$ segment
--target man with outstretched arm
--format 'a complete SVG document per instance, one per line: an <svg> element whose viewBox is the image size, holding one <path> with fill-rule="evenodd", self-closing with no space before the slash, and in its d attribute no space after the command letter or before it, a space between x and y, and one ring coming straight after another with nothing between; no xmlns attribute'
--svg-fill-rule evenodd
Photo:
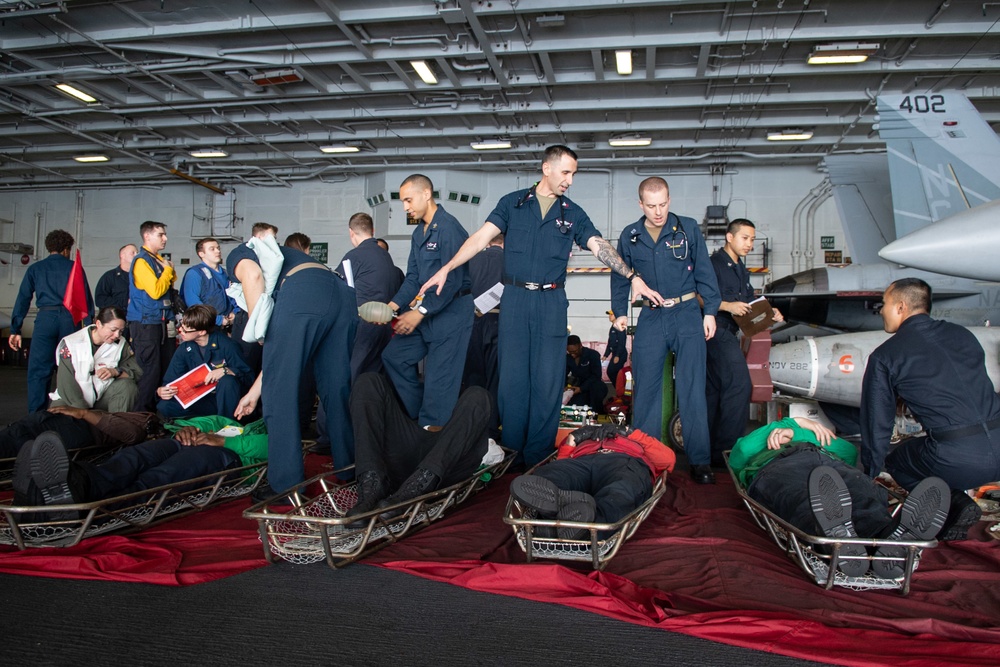
<svg viewBox="0 0 1000 667"><path fill-rule="evenodd" d="M499 406L505 446L520 452L527 466L539 462L549 454L555 442L565 370L564 354L568 303L564 288L568 260L573 244L591 251L600 261L630 281L636 297L660 304L663 298L625 265L608 241L601 236L583 209L565 196L577 171L577 155L567 146L555 145L546 149L541 166L542 176L534 186L504 196L479 230L465 242L456 254L421 289L421 294L435 288L439 294L451 271L469 261L499 233L505 234L504 273L499 326L499 359L500 367Z"/></svg>

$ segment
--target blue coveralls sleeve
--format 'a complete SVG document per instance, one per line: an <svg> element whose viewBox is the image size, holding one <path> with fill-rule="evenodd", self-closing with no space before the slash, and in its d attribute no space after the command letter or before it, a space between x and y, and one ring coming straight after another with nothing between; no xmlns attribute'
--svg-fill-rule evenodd
<svg viewBox="0 0 1000 667"><path fill-rule="evenodd" d="M182 281L181 290L182 295L187 306L202 304L201 293L201 281L197 266L187 270Z"/></svg>
<svg viewBox="0 0 1000 667"><path fill-rule="evenodd" d="M616 318L628 314L628 310L630 289L630 283L625 277L620 275L616 272L612 272L611 277L611 286L612 310ZM633 268L631 252L631 243L626 243L625 240L627 228L618 239L617 251L626 266Z"/></svg>
<svg viewBox="0 0 1000 667"><path fill-rule="evenodd" d="M722 300L719 292L718 282L711 258L708 253L705 241L696 224L688 233L693 242L689 243L693 256L694 274L697 290L703 301L704 315L717 315Z"/></svg>
<svg viewBox="0 0 1000 667"><path fill-rule="evenodd" d="M173 381L191 369L188 365L188 355L183 354L179 348L174 354L167 369L164 374L163 378L159 382L157 386L163 386Z"/></svg>
<svg viewBox="0 0 1000 667"><path fill-rule="evenodd" d="M10 329L11 335L19 335L28 312L35 288L35 278L33 269L38 265L34 265L27 270L19 288L11 318L11 325Z"/></svg>
<svg viewBox="0 0 1000 667"><path fill-rule="evenodd" d="M873 353L869 358L863 379L861 413L861 434L862 438L861 455L864 472L874 479L881 472L890 442L896 409L896 397L893 388L890 370L884 360L878 355Z"/></svg>
<svg viewBox="0 0 1000 667"><path fill-rule="evenodd" d="M573 228L574 240L580 248L586 249L589 242L595 236L601 238L603 237L596 228L586 213L582 213L581 209L576 208L577 211L581 211L582 217L574 222ZM560 205L558 199L555 205Z"/></svg>
<svg viewBox="0 0 1000 667"><path fill-rule="evenodd" d="M417 243L415 235L411 240L411 248L408 259L407 270L405 278L401 286L392 300L401 310L407 308L417 295L421 286L418 282Z"/></svg>
<svg viewBox="0 0 1000 667"><path fill-rule="evenodd" d="M510 210L516 198L521 198L522 192L515 192L502 197L495 208L488 216L486 221L494 225L499 229L500 233L506 234L510 215Z"/></svg>

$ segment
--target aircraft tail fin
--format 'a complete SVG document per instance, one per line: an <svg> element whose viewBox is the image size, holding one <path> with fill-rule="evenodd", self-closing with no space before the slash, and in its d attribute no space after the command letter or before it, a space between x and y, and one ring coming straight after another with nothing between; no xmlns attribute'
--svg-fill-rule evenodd
<svg viewBox="0 0 1000 667"><path fill-rule="evenodd" d="M882 139L886 140L896 239L934 222L1000 197L1000 172L996 168L1000 155L1000 138L964 95L957 93L882 95L877 100L877 128Z"/></svg>

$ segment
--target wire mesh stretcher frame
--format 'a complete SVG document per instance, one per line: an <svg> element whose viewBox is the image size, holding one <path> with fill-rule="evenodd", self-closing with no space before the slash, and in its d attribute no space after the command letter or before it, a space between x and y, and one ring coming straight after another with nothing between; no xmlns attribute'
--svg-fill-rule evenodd
<svg viewBox="0 0 1000 667"><path fill-rule="evenodd" d="M816 583L828 590L835 586L856 590L899 589L904 596L909 593L913 572L917 567L923 549L936 547L937 540L892 540L868 538L836 538L810 535L785 521L748 495L729 463L730 451L725 451L724 459L737 491L755 521L790 558ZM843 560L881 560L898 564L903 570L903 577L888 579L876 576L871 569L864 575L856 577L845 575L837 566ZM849 544L861 545L873 553L863 556L845 556L841 554L841 546ZM903 557L880 556L872 555L881 546L903 547L905 553Z"/></svg>
<svg viewBox="0 0 1000 667"><path fill-rule="evenodd" d="M590 562L595 570L602 570L618 552L624 542L630 539L653 510L665 492L668 472L663 472L656 478L650 498L616 523L576 522L537 518L533 509L524 507L512 496L508 499L503 520L512 527L516 539L530 564L534 558ZM544 529L554 532L559 528L582 529L589 531L588 539L566 539L555 537L538 537L537 530ZM545 460L525 473L530 474L556 457L554 452ZM602 539L597 538L600 532L612 532L609 536Z"/></svg>
<svg viewBox="0 0 1000 667"><path fill-rule="evenodd" d="M414 531L442 518L447 510L464 502L488 482L504 474L517 454L505 447L503 460L481 468L465 480L405 502L349 517L345 516L357 501L356 481L340 482L337 475L353 470L351 466L318 475L304 482L290 491L256 504L244 512L243 517L257 521L265 557L271 564L280 559L297 564L308 564L325 560L331 568L338 569L394 543ZM403 510L401 515L384 521L379 515L392 510ZM315 485L320 491L311 497L303 491ZM364 526L351 528L350 523L360 523Z"/></svg>
<svg viewBox="0 0 1000 667"><path fill-rule="evenodd" d="M180 517L234 499L246 496L259 486L266 475L267 464L262 463L226 470L166 485L88 503L38 506L14 506L8 501L0 503L0 544L15 545L21 550L31 547L73 547L85 538L114 532L121 533L134 532L166 520Z"/></svg>

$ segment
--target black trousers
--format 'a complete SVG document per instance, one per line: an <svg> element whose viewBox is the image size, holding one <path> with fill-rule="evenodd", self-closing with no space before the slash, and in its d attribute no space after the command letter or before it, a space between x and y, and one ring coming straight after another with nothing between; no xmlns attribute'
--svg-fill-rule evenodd
<svg viewBox="0 0 1000 667"><path fill-rule="evenodd" d="M461 394L450 419L438 433L426 431L410 418L396 397L389 379L382 374L369 373L359 376L354 384L350 399L350 411L355 434L355 448L356 476L373 470L388 480L390 488L395 489L417 469L426 469L440 477L442 487L452 485L470 477L480 465L487 449L487 430L490 411L489 395L482 388L472 387Z"/></svg>
<svg viewBox="0 0 1000 667"><path fill-rule="evenodd" d="M499 380L498 349L499 313L487 313L474 319L465 365L463 382L468 387L473 386L482 387L489 392L491 400L490 432L493 438L499 440L499 423L498 396Z"/></svg>
<svg viewBox="0 0 1000 667"><path fill-rule="evenodd" d="M86 421L45 411L39 411L30 414L11 424L0 432L0 458L11 458L16 456L23 445L45 431L55 431L61 438L67 450L77 449L95 444L91 430Z"/></svg>
<svg viewBox="0 0 1000 667"><path fill-rule="evenodd" d="M133 320L128 325L132 336L131 345L136 358L143 372L138 381L138 396L134 410L155 412L158 400L156 390L160 386L165 373L176 348L175 338L167 338L167 323L145 324Z"/></svg>
<svg viewBox="0 0 1000 667"><path fill-rule="evenodd" d="M707 358L706 375L706 399L709 429L711 441L712 462L720 465L722 461L722 452L733 448L735 441L744 435L748 420L748 408L752 392L752 384L746 361L736 334L723 327L719 327L714 337L706 343Z"/></svg>
<svg viewBox="0 0 1000 667"><path fill-rule="evenodd" d="M974 488L1000 479L1000 429L988 432L983 432L952 440L935 441L932 437L910 438L897 447L886 457L885 468L897 483L909 490L926 477L935 476L942 478L951 489L962 490Z"/></svg>
<svg viewBox="0 0 1000 667"><path fill-rule="evenodd" d="M843 478L848 488L852 502L852 520L857 534L862 537L875 538L885 537L892 529L893 521L888 510L888 500L886 490L860 471L826 455L813 447L796 448L790 455L772 460L759 471L749 486L748 495L789 523L810 535L821 535L811 508L808 485L809 475L814 468L824 465L834 468Z"/></svg>
<svg viewBox="0 0 1000 667"><path fill-rule="evenodd" d="M652 479L650 469L641 459L618 453L606 453L556 460L540 467L533 474L551 481L562 490L578 491L590 494L596 502L595 523L615 523L637 508L652 495Z"/></svg>
<svg viewBox="0 0 1000 667"><path fill-rule="evenodd" d="M242 459L234 452L226 448L206 445L194 446L183 446L174 439L159 439L124 448L103 463L97 465L81 463L80 467L90 480L87 502L91 502L182 481L232 468L240 467Z"/></svg>

